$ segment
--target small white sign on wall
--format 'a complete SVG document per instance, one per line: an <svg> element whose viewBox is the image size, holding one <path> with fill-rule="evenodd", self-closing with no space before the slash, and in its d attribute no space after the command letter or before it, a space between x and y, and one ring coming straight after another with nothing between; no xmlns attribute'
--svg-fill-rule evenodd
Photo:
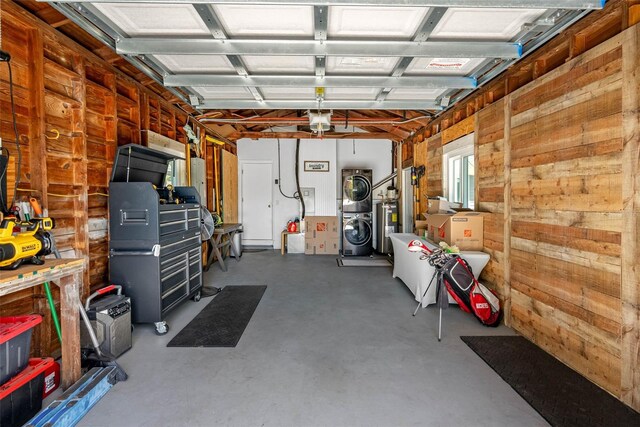
<svg viewBox="0 0 640 427"><path fill-rule="evenodd" d="M304 171L307 172L328 172L330 171L329 167L330 163L329 161L304 161Z"/></svg>

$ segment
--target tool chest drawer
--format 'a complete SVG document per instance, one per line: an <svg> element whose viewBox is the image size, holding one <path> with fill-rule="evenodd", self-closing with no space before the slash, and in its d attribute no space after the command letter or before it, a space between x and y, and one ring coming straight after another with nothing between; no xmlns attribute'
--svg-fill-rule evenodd
<svg viewBox="0 0 640 427"><path fill-rule="evenodd" d="M177 261L167 264L163 269L161 265L161 273L160 277L162 296L164 298L166 293L170 291L181 282L185 282L189 277L189 269L188 258L184 254L180 254Z"/></svg>
<svg viewBox="0 0 640 427"><path fill-rule="evenodd" d="M160 249L160 255L162 259L167 255L173 254L175 252L180 252L184 253L187 252L196 246L200 248L200 234L192 236L177 236L173 239L169 240L169 239L162 241Z"/></svg>
<svg viewBox="0 0 640 427"><path fill-rule="evenodd" d="M201 287L202 263L202 255L199 247L189 250L189 276L190 280L189 291L190 293L196 290Z"/></svg>
<svg viewBox="0 0 640 427"><path fill-rule="evenodd" d="M171 209L167 210L160 210L160 217L159 225L160 229L160 236L166 236L171 234L192 231L199 231L200 227L200 207L191 207L181 206L177 207L171 206Z"/></svg>
<svg viewBox="0 0 640 427"><path fill-rule="evenodd" d="M188 296L188 282L185 280L177 285L173 288L163 294L162 301L162 311L165 312L184 299Z"/></svg>

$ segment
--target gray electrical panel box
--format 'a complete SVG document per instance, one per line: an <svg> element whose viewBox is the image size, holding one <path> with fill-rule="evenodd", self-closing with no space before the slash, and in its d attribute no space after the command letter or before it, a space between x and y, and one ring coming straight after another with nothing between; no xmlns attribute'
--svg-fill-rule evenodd
<svg viewBox="0 0 640 427"><path fill-rule="evenodd" d="M305 187L300 188L302 199L304 200L305 208L305 216L312 216L315 212L315 188Z"/></svg>
<svg viewBox="0 0 640 427"><path fill-rule="evenodd" d="M191 158L191 186L195 188L200 196L200 201L203 206L207 206L206 174L205 167L205 160L200 158Z"/></svg>

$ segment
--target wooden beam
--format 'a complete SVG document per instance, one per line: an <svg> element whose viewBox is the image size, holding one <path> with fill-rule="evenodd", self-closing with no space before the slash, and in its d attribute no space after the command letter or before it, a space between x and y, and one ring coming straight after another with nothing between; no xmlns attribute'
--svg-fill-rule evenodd
<svg viewBox="0 0 640 427"><path fill-rule="evenodd" d="M235 140L244 138L253 139L273 138L290 139L386 139L396 141L400 140L397 135L387 132L377 132L373 133L360 132L344 133L328 132L323 134L322 138L320 138L316 135L309 132L238 132L229 136L230 139Z"/></svg>
<svg viewBox="0 0 640 427"><path fill-rule="evenodd" d="M377 129L378 131L387 132L394 134L397 138L401 139L405 139L409 137L410 133L405 131L401 129L396 125L385 125L373 123L369 124L362 124L357 126L361 128L367 127ZM359 118L371 118L364 114L360 113L356 111L349 111L349 117L354 119ZM343 117L346 119L346 112L339 111L341 112L334 112L335 117ZM389 118L380 118L380 121L389 120Z"/></svg>
<svg viewBox="0 0 640 427"><path fill-rule="evenodd" d="M623 124L622 187L623 213L622 251L621 300L622 307L621 326L621 400L640 412L640 268L638 268L638 259L640 253L640 111L637 107L640 103L640 42L640 25L628 29L622 46L623 52L623 98L622 102Z"/></svg>
<svg viewBox="0 0 640 427"><path fill-rule="evenodd" d="M511 209L511 124L511 117L512 97L507 95L504 104L504 137L503 141L504 165L504 205L503 209L504 215L504 224L503 228L504 238L503 257L504 261L503 284L504 301L503 314L503 318L506 326L511 326L511 242L511 230L512 226Z"/></svg>
<svg viewBox="0 0 640 427"><path fill-rule="evenodd" d="M640 4L636 4L629 7L628 12L628 26L630 27L639 23L640 23Z"/></svg>
<svg viewBox="0 0 640 427"><path fill-rule="evenodd" d="M85 105L87 97L86 90L85 62L82 54L75 54L73 65L74 70L81 78L73 82L72 97L81 103L81 107L73 110L73 129L78 138L74 138L73 146L74 164L74 182L75 186L74 193L78 196L73 199L74 211L75 246L76 257L83 258L86 266L82 274L84 286L79 289L82 300L90 294L90 273L89 222L88 209L89 205L88 198L89 189L88 178L86 111Z"/></svg>
<svg viewBox="0 0 640 427"><path fill-rule="evenodd" d="M417 111L405 110L402 111L398 110L384 110L387 112L397 117L405 118L410 119L414 119L419 117L426 115ZM421 126L428 126L431 120L430 118L421 118L410 122L415 123Z"/></svg>
<svg viewBox="0 0 640 427"><path fill-rule="evenodd" d="M46 131L45 116L45 100L44 67L43 63L44 59L43 40L39 30L33 30L29 32L29 39L30 49L32 56L32 65L30 79L31 90L30 95L32 106L30 127L32 132L30 138L29 148L30 170L30 188L37 191L41 197L40 202L42 206L48 207L47 190L48 182L47 178L46 155L47 154L45 136Z"/></svg>
<svg viewBox="0 0 640 427"><path fill-rule="evenodd" d="M42 38L39 30L31 30L28 37L32 66L29 81L31 89L29 95L31 104L30 119L29 163L30 175L30 188L36 191L35 196L40 196L40 205L48 208L46 153L46 143L45 139L46 125L45 121L44 70L44 54ZM34 343L35 351L39 354L48 354L51 348L51 326L52 322L50 312L45 306L43 298L39 298L41 287L33 288L35 298L34 305L38 312L43 314L43 323L40 329L34 336Z"/></svg>
<svg viewBox="0 0 640 427"><path fill-rule="evenodd" d="M54 28L58 28L64 25L68 24L72 22L70 19L66 18L53 22L49 24Z"/></svg>
<svg viewBox="0 0 640 427"><path fill-rule="evenodd" d="M474 132L476 119L475 114L469 117L442 131L442 144L444 145L470 133Z"/></svg>

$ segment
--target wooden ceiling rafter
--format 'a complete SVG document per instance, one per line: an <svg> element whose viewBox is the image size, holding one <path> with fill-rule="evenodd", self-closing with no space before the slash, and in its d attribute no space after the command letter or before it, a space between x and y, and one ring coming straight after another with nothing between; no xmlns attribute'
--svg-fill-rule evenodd
<svg viewBox="0 0 640 427"><path fill-rule="evenodd" d="M387 111L364 111L360 111L357 113L367 118L379 118L383 120L397 121L397 124L392 125L403 131L410 133L423 126L409 121L412 118L407 115L403 116L399 116L391 113Z"/></svg>
<svg viewBox="0 0 640 427"><path fill-rule="evenodd" d="M252 139L274 138L287 139L361 139L386 139L394 141L398 140L396 135L386 132L349 132L345 133L341 132L326 132L320 137L310 132L298 131L290 131L288 132L237 132L234 134L229 135L229 139L236 141L243 138Z"/></svg>
<svg viewBox="0 0 640 427"><path fill-rule="evenodd" d="M356 126L364 130L368 130L380 132L388 132L394 134L398 139L402 140L410 136L410 132L406 131L395 125L389 125L372 123L371 125L365 125L367 126L360 125ZM347 117L352 118L373 118L358 111L353 111L349 110L349 112L340 110L341 111L334 111L335 117L340 117L346 119ZM389 119L388 117L381 117L379 115L380 121L385 121Z"/></svg>

